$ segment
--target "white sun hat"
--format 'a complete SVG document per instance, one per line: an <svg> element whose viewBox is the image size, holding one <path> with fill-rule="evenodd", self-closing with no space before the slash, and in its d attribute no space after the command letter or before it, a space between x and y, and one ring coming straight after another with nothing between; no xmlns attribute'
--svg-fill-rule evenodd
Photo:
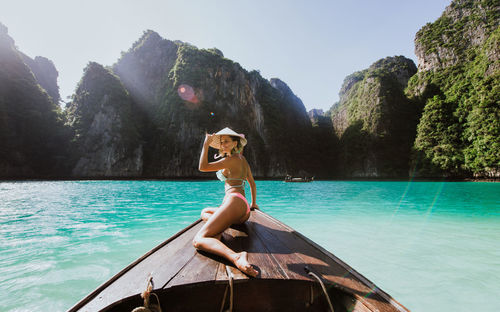
<svg viewBox="0 0 500 312"><path fill-rule="evenodd" d="M215 134L211 143L210 142L210 146L216 149L220 149L220 137L224 135L239 137L240 138L240 142L243 148L247 143L247 141L244 134L239 134L227 127L216 133L215 133Z"/></svg>

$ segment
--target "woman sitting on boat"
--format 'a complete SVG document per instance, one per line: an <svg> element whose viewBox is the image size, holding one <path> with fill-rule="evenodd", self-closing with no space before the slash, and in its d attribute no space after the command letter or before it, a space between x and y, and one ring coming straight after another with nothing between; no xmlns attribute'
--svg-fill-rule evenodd
<svg viewBox="0 0 500 312"><path fill-rule="evenodd" d="M233 224L242 224L249 218L251 207L259 208L256 204L256 186L248 163L241 153L247 142L243 134L239 134L229 128L225 128L214 134L206 134L199 162L199 170L203 172L217 171L218 178L225 183L225 196L221 206L217 208L206 208L202 210L201 217L206 222L192 241L195 248L221 256L229 260L241 271L251 276L256 276L258 273L248 261L246 252L235 252L220 241L221 233ZM208 162L208 146L219 150L219 156L224 158L214 162ZM250 184L252 203L250 206L245 198L244 185L245 179Z"/></svg>

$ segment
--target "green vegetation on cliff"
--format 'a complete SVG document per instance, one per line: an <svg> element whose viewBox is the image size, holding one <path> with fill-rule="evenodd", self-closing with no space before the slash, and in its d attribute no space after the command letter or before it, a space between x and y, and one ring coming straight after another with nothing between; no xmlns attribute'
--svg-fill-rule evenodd
<svg viewBox="0 0 500 312"><path fill-rule="evenodd" d="M59 176L67 174L67 160L66 148L70 133L64 125L64 117L58 105L52 101L46 90L39 84L32 70L24 61L29 59L29 63L35 62L19 52L14 44L14 40L8 36L7 28L0 23L0 177L24 177Z"/></svg>
<svg viewBox="0 0 500 312"><path fill-rule="evenodd" d="M71 102L63 114L58 105L57 71L50 60L39 57L32 59L18 51L4 26L0 24L0 177L40 177L72 175L92 177L130 176L157 177L206 176L197 171L198 154L205 132L214 132L227 126L246 134L250 143L244 153L254 169L254 176L278 177L286 174L349 178L356 177L407 177L412 168L420 176L439 177L500 176L500 8L496 0L454 0L437 21L424 26L415 37L415 52L419 60L418 73L413 61L401 56L381 59L368 68L347 76L340 92L340 100L325 115L313 111L309 117L302 102L282 80L263 78L257 70L249 72L223 55L219 49L199 49L187 43L167 40L149 29L110 69L93 62L88 65Z"/></svg>
<svg viewBox="0 0 500 312"><path fill-rule="evenodd" d="M360 176L385 177L396 177L407 176L409 169L409 157L419 114L420 108L405 97L404 92L408 79L416 72L416 67L411 60L400 56L384 58L376 62L367 69L348 76L344 81L340 94L340 102L333 106L330 111L335 131L340 140L340 163L342 175L347 177Z"/></svg>
<svg viewBox="0 0 500 312"><path fill-rule="evenodd" d="M493 1L454 1L437 21L422 28L417 34L416 43L422 70L410 80L407 92L413 99L425 105L418 129L415 144L414 162L422 175L468 176L472 173L477 176L494 176L499 174L500 164L500 15L498 4Z"/></svg>
<svg viewBox="0 0 500 312"><path fill-rule="evenodd" d="M68 108L67 112L70 117L70 121L75 132L75 138L78 143L85 133L89 132L95 121L96 115L104 110L111 111L120 118L119 123L112 123L110 129L106 129L118 134L124 139L125 148L130 144L135 145L139 139L139 134L135 125L133 106L132 102L127 92L116 75L98 63L90 62L84 70L84 75L79 83Z"/></svg>
<svg viewBox="0 0 500 312"><path fill-rule="evenodd" d="M79 83L67 110L69 123L74 131L74 155L76 164L73 173L78 176L134 176L142 173L142 164L136 166L135 161L142 153L140 127L141 121L140 116L135 109L134 103L118 77L112 73L110 69L105 68L99 64L92 62L85 68L83 77Z"/></svg>
<svg viewBox="0 0 500 312"><path fill-rule="evenodd" d="M197 172L198 152L205 132L214 132L224 127L228 126L247 135L250 144L245 149L245 154L255 169L254 175L263 176L277 176L309 169L307 160L311 142L311 125L303 104L284 83L276 79L269 81L261 77L257 71L248 72L237 63L224 57L222 52L216 49L199 49L187 43L165 40L153 31L146 31L130 50L123 54L118 62L113 66L113 70L119 77L139 108L146 114L147 122L142 135L145 139L144 152L144 176L183 176L204 175Z"/></svg>
<svg viewBox="0 0 500 312"><path fill-rule="evenodd" d="M303 104L283 82L278 79L265 80L257 71L248 72L237 63L223 57L221 52L213 49L205 50L184 44L179 46L176 62L169 75L172 85L166 92L163 109L159 116L169 116L171 121L187 119L204 131L214 131L227 125L247 134L252 143L245 152L259 169L261 175L283 175L287 172L293 174L303 170L307 171L307 161L309 149L311 125ZM194 102L186 101L179 97L177 90L183 84L193 87L195 98ZM173 111L178 111L183 118L174 118L170 117ZM185 150L190 154L193 150Z"/></svg>
<svg viewBox="0 0 500 312"><path fill-rule="evenodd" d="M452 49L454 57L471 57L471 51L463 48L476 41L482 40L484 35L493 32L498 26L498 22L500 18L500 11L498 1L494 0L456 0L451 3L442 16L432 23L428 23L417 32L415 41L417 45L421 45L424 49L426 54L432 54L444 48ZM473 32L475 36L470 36Z"/></svg>

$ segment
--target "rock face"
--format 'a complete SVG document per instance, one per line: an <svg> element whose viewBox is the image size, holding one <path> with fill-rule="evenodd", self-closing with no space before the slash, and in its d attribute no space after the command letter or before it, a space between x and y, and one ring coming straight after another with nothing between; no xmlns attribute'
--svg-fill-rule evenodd
<svg viewBox="0 0 500 312"><path fill-rule="evenodd" d="M57 83L58 72L51 61L42 57L30 58L17 50L4 25L0 25L0 150L0 177L65 177L90 178L113 177L181 177L208 176L197 170L200 151L205 132L215 132L227 126L246 135L249 143L244 152L256 177L278 177L286 175L314 175L315 166L308 159L318 153L314 148L314 131L302 101L279 79L265 80L256 71L248 72L237 63L225 58L217 48L203 50L186 43L166 40L153 31L148 31L110 68L91 62L87 67L74 95L63 114L57 104L60 99ZM328 174L323 166L321 173Z"/></svg>
<svg viewBox="0 0 500 312"><path fill-rule="evenodd" d="M489 37L491 33L498 27L500 6L497 1L485 0L455 0L447 7L439 19L433 23L429 23L420 29L417 33L415 39L415 53L418 59L418 67L419 71L439 70L454 66L468 60L469 56L468 50L482 46Z"/></svg>
<svg viewBox="0 0 500 312"><path fill-rule="evenodd" d="M0 24L0 178L67 177L208 177L206 173L197 172L198 160L204 135L228 127L246 135L249 143L244 152L256 177L313 176L327 178L402 178L414 173L421 177L500 177L500 5L494 0L454 0L437 21L425 25L416 35L415 48L419 63L418 69L412 61L402 56L383 58L368 68L347 76L340 91L340 100L326 113L316 110L307 113L302 102L283 81L275 78L268 81L256 71L249 72L223 55L219 49L199 49L187 43L163 39L153 31L147 31L110 69L93 62L88 65L72 99L63 114L57 104L60 99L57 83L57 70L51 61L42 57L31 58L18 51L6 27Z"/></svg>
<svg viewBox="0 0 500 312"><path fill-rule="evenodd" d="M422 117L418 127L413 160L417 174L421 176L454 176L499 177L500 171L500 43L500 6L498 1L483 1L461 0L450 4L439 19L424 26L417 34L415 40L415 49L419 62L419 72L409 81L408 95L424 107Z"/></svg>
<svg viewBox="0 0 500 312"><path fill-rule="evenodd" d="M168 75L176 62L178 45L171 41L162 38L155 32L150 30L145 32L141 38L135 42L129 51L123 54L117 63L113 65L113 71L121 80L136 102L146 110L151 110L161 99L161 97L165 91Z"/></svg>
<svg viewBox="0 0 500 312"><path fill-rule="evenodd" d="M270 79L270 83L272 87L279 91L280 102L284 104L281 108L283 117L289 125L295 125L300 128L303 129L310 127L310 121L306 110L303 103L293 92L286 83L277 78Z"/></svg>
<svg viewBox="0 0 500 312"><path fill-rule="evenodd" d="M312 135L309 139L311 146L309 149L309 158L314 167L311 171L315 173L315 177L330 179L334 177L337 178L344 178L341 175L341 168L339 160L339 150L340 150L338 137L335 135L330 112L325 112L320 109L311 109L308 113L312 126Z"/></svg>
<svg viewBox="0 0 500 312"><path fill-rule="evenodd" d="M417 69L412 60L400 56L384 58L374 63L369 68L346 77L340 92L340 101L331 108L330 112L334 131L340 141L340 175L344 177L407 177L409 169L409 158L419 111L418 107L409 101L404 94L404 90L410 77L416 73Z"/></svg>
<svg viewBox="0 0 500 312"><path fill-rule="evenodd" d="M72 171L73 176L80 177L136 177L141 175L143 163L141 139L138 128L139 119L135 110L133 101L117 77L111 71L96 63L89 63L78 86L72 101L68 108L68 123L75 130L76 148L76 163Z"/></svg>
<svg viewBox="0 0 500 312"><path fill-rule="evenodd" d="M268 106L265 110L264 120L266 128L270 128L267 134L269 144L267 149L266 154L270 155L270 163L278 165L269 167L277 171L271 172L271 176L282 176L288 174L294 176L307 176L313 173L317 175L322 171L317 171L308 166L312 155L311 151L313 148L312 125L303 103L284 82L276 78L270 80L271 86L278 92L275 94L274 90L270 90ZM267 133L262 133L263 138ZM264 98L261 102L265 103Z"/></svg>
<svg viewBox="0 0 500 312"><path fill-rule="evenodd" d="M8 29L0 23L0 178L53 177L67 174L68 156L66 152L70 135L68 129L64 127L64 116L56 102L59 98L57 90L57 72L51 61L45 58L38 57L32 60L16 49L13 39L8 34Z"/></svg>
<svg viewBox="0 0 500 312"><path fill-rule="evenodd" d="M24 54L20 53L25 64L27 64L33 73L37 81L51 97L53 103L58 104L60 99L59 88L57 83L58 73L56 68L52 61L44 57L36 56L33 60Z"/></svg>
<svg viewBox="0 0 500 312"><path fill-rule="evenodd" d="M72 172L79 176L105 176L138 175L145 177L181 177L208 176L197 171L201 147L205 132L215 132L227 126L246 135L249 143L244 152L252 167L253 175L261 177L275 177L310 171L312 167L307 160L307 153L311 145L312 126L302 102L280 79L264 80L257 71L247 72L238 64L224 58L222 52L216 49L201 50L189 44L165 40L153 31L148 31L109 69L97 69L97 63L88 67L69 110L71 125L76 129L80 144L80 150L83 154ZM127 137L116 133L116 124L128 125L134 121L138 139L132 138L127 150L108 142L120 142ZM123 107L126 103L138 118L125 118L129 113L117 113L117 107ZM102 88L113 80L113 92L109 91L111 87ZM118 160L119 165L111 165Z"/></svg>

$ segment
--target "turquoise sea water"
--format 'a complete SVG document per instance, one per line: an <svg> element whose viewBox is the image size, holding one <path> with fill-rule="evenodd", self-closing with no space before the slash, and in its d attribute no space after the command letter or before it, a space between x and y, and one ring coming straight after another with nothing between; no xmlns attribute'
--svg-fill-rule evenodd
<svg viewBox="0 0 500 312"><path fill-rule="evenodd" d="M258 203L263 210L307 236L342 259L412 311L498 311L500 278L500 183L430 182L368 182L316 181L312 183L285 183L278 181L257 181ZM215 181L60 181L56 182L0 182L0 311L64 311L121 269L156 245L197 219L202 208L219 204L223 196L223 185Z"/></svg>

